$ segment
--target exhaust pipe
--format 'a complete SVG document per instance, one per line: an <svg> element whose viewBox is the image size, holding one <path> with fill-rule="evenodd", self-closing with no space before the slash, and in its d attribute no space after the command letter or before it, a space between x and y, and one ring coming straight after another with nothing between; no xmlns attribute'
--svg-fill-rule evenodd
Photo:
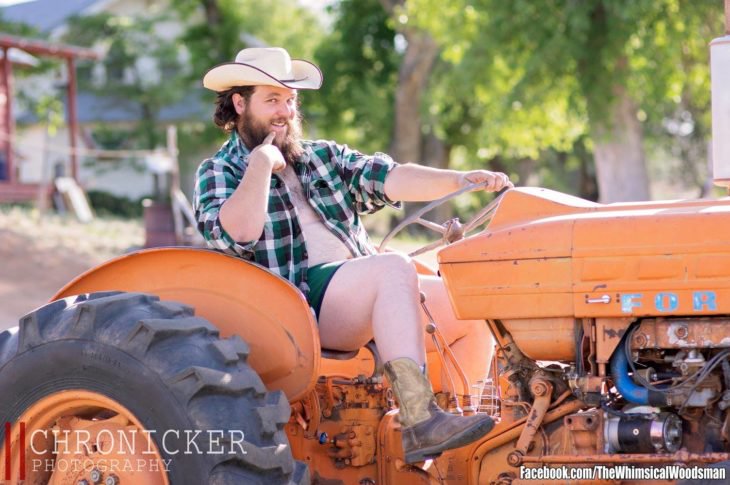
<svg viewBox="0 0 730 485"><path fill-rule="evenodd" d="M710 45L711 96L712 100L712 146L713 178L716 185L730 188L730 138L728 134L730 130L730 0L725 0L725 23L726 35L713 40Z"/></svg>

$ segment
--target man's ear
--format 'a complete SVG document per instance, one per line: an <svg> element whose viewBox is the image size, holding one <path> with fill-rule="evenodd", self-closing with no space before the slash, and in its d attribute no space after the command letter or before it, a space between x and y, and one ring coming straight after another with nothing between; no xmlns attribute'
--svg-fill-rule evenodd
<svg viewBox="0 0 730 485"><path fill-rule="evenodd" d="M240 115L242 114L245 108L245 104L246 102L244 98L241 94L237 93L234 93L231 98L233 103L234 109L235 109L237 114Z"/></svg>

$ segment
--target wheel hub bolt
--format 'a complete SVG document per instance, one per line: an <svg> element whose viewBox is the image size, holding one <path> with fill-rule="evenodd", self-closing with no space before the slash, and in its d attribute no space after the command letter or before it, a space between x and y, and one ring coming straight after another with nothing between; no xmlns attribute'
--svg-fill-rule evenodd
<svg viewBox="0 0 730 485"><path fill-rule="evenodd" d="M111 475L107 477L105 481L105 485L118 485L120 482L117 476L115 475Z"/></svg>
<svg viewBox="0 0 730 485"><path fill-rule="evenodd" d="M97 484L101 483L102 478L102 474L98 469L94 468L95 469L92 469L90 473L90 477L92 481L92 483Z"/></svg>

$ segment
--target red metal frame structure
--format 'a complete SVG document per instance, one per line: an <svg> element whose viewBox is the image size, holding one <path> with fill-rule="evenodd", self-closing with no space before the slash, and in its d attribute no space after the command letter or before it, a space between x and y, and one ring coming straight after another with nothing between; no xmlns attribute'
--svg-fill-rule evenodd
<svg viewBox="0 0 730 485"><path fill-rule="evenodd" d="M74 179L78 179L78 158L75 150L78 131L78 127L76 107L76 82L75 59L98 59L99 55L90 49L1 34L0 39L0 48L4 55L0 63L0 130L6 135L0 142L0 148L5 156L7 177L7 181L0 181L0 202L21 201L30 200L37 196L38 185L20 183L16 176L13 141L15 132L15 123L12 106L13 94L13 77L12 64L7 53L10 48L17 48L34 55L65 59L68 72L67 101L67 120L69 128L69 138L71 170L71 174Z"/></svg>

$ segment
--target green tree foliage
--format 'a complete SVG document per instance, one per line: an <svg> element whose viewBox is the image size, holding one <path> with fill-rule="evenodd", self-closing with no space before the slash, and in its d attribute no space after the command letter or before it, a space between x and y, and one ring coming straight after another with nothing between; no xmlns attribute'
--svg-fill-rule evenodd
<svg viewBox="0 0 730 485"><path fill-rule="evenodd" d="M37 29L24 23L12 22L4 19L0 11L0 32L7 34L24 37L30 37L39 38L41 36Z"/></svg>
<svg viewBox="0 0 730 485"><path fill-rule="evenodd" d="M573 145L584 146L585 120L569 109L569 92L576 87L567 83L560 86L561 96L552 98L549 106L529 106L513 93L522 68L520 59L507 59L498 55L494 61L488 59L493 54L478 42L479 12L472 7L450 2L424 5L409 1L390 18L377 0L343 0L331 8L335 19L332 31L317 51L316 59L325 74L325 84L317 97L323 110L317 120L323 135L345 141L365 150L372 151L388 146L392 132L393 102L401 53L396 48L396 25L413 23L433 31L442 44L442 54L432 74L423 108L426 131L433 130L439 139L444 140L448 149L456 147L451 165L461 168L488 167L526 176L537 170L554 186L575 190L572 184L583 169L583 159L572 154ZM541 155L551 160L544 165L556 168L551 171L522 161L538 159ZM558 90L548 78L540 88ZM423 20L424 15L435 23L431 26ZM589 188L585 195L595 195Z"/></svg>
<svg viewBox="0 0 730 485"><path fill-rule="evenodd" d="M237 53L243 48L263 45L285 47L294 58L311 59L314 51L325 31L322 21L311 11L303 7L295 0L268 0L264 9L260 1L252 0L172 0L173 10L184 20L185 28L179 40L190 53L188 78L193 85L200 87L204 73L216 64L233 61ZM223 139L223 133L208 119L181 128L179 139L181 153L189 155L187 161L183 155L182 163L190 168L197 166L201 156L210 155L209 151ZM310 109L311 93L302 91L300 96L306 120ZM209 105L212 116L215 94L203 89L201 98ZM312 133L311 126L305 125L305 132Z"/></svg>
<svg viewBox="0 0 730 485"><path fill-rule="evenodd" d="M439 120L452 119L482 120L476 137L465 141L485 157L534 158L547 150L562 152L569 150L597 124L612 125L611 108L617 86L623 86L638 106L637 116L653 139L665 141L667 116L686 116L690 106L695 109L692 117L699 132L704 126L699 120L707 118L707 42L721 31L721 4L713 1L664 0L652 2L589 0L578 2L566 0L544 1L459 0L445 4L434 0L408 0L408 20L432 31L444 49L443 58L451 64L449 80L433 100L445 100L430 108L440 114ZM464 117L463 107L448 103L454 91L471 93L473 102L467 109L476 116ZM598 141L594 135L587 145L589 149ZM473 132L471 122L462 131Z"/></svg>
<svg viewBox="0 0 730 485"><path fill-rule="evenodd" d="M164 143L164 127L159 124L160 111L165 107L180 101L188 88L188 83L183 74L186 68L181 62L178 46L174 41L162 38L155 30L156 25L169 19L166 15L129 17L104 13L95 15L76 17L70 20L68 31L64 37L65 42L91 47L101 42L106 53L101 62L104 68L105 82L97 84L94 80L92 62L80 63L79 70L80 88L96 94L111 106L121 106L141 113L140 122L130 135L129 142L144 148L154 148Z"/></svg>
<svg viewBox="0 0 730 485"><path fill-rule="evenodd" d="M295 0L268 0L264 5L258 0L172 0L172 5L186 22L186 28L181 40L191 53L192 77L198 80L212 66L219 63L232 61L240 49L258 44L284 47L295 58L307 58L311 56L323 35L324 29L322 21L310 10L303 7Z"/></svg>
<svg viewBox="0 0 730 485"><path fill-rule="evenodd" d="M389 144L392 131L394 98L400 56L396 51L394 43L396 33L388 23L388 16L378 0L343 0L330 8L330 13L335 19L330 34L323 39L315 53L315 60L324 73L324 85L315 95L314 120L317 124L320 136L351 144L358 149L371 152L384 150Z"/></svg>
<svg viewBox="0 0 730 485"><path fill-rule="evenodd" d="M495 18L485 14L487 9L472 5L473 2L451 2L447 5L418 0L408 2L409 21L431 30L442 45L443 50L438 82L433 84L430 111L438 115L439 124L449 138L477 151L478 159L488 159L497 155L510 159L536 158L542 150L549 148L565 150L583 133L582 119L570 113L570 94L576 88L574 80L534 73L529 51L517 48L509 52L502 50L500 40L494 38L491 32L495 23L505 35L504 42L511 42L508 32L513 28L507 18ZM539 104L529 103L530 98L539 96L544 103ZM528 86L524 79L531 80Z"/></svg>
<svg viewBox="0 0 730 485"><path fill-rule="evenodd" d="M37 65L33 66L13 66L13 76L21 79L38 74L46 73L59 68L60 62L56 59L43 56L36 56ZM42 119L46 119L45 113L41 116L38 109L44 109L43 103L49 103L47 99L48 95L42 95L40 100L37 93L27 92L19 84L16 80L15 87L15 95L18 99L21 111L25 109L36 114ZM12 22L4 19L0 11L0 33L21 37L37 39L44 39L45 36L34 27L24 23Z"/></svg>
<svg viewBox="0 0 730 485"><path fill-rule="evenodd" d="M62 103L57 97L50 94L44 94L39 98L35 107L35 115L46 124L46 128L48 135L55 136L58 131L63 125L65 123L64 116L64 108Z"/></svg>
<svg viewBox="0 0 730 485"><path fill-rule="evenodd" d="M698 195L706 195L710 187L707 180L706 166L708 141L711 135L709 55L708 43L723 33L722 3L704 0L697 2L676 2L667 6L665 15L652 26L655 32L648 48L656 54L634 64L633 69L638 75L630 80L633 91L640 92L643 87L647 88L645 111L649 149L660 158L674 157L681 162L675 166L662 167L667 178L699 189ZM634 42L636 49L647 48L637 38ZM658 74L667 81L662 83L652 82Z"/></svg>

